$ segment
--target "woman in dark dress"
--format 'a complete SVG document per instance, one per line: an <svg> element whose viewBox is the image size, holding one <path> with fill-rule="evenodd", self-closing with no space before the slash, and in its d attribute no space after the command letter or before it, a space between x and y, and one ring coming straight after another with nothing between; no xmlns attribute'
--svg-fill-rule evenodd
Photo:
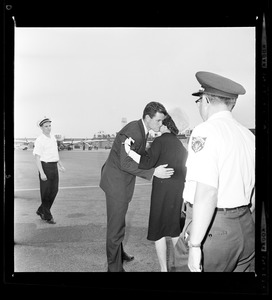
<svg viewBox="0 0 272 300"><path fill-rule="evenodd" d="M174 246L181 232L180 224L181 208L183 201L182 195L184 186L186 171L185 165L187 157L187 151L180 140L177 138L178 130L174 122L171 117L167 115L160 129L161 136L155 138L150 148L146 151L145 155L140 156L132 150L128 151L128 155L138 163L140 169L149 169L164 164L168 164L168 167L174 168L174 173L170 179L161 179L154 177L152 184L151 201L147 239L151 241L155 241L155 246L161 268L161 271L167 271L166 252L166 237L171 237Z"/></svg>

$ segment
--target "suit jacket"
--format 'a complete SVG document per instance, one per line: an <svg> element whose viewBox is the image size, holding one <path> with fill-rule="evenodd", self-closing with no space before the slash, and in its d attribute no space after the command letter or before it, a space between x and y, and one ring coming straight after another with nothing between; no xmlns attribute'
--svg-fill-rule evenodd
<svg viewBox="0 0 272 300"><path fill-rule="evenodd" d="M135 186L136 176L149 180L151 180L155 169L154 168L147 170L139 169L137 163L128 156L122 143L130 136L135 141L131 148L139 154L141 155L145 153L146 143L146 138L143 124L141 119L139 120L130 122L118 132L108 157L102 168L101 172L100 187L105 193L115 197L117 201L131 201Z"/></svg>

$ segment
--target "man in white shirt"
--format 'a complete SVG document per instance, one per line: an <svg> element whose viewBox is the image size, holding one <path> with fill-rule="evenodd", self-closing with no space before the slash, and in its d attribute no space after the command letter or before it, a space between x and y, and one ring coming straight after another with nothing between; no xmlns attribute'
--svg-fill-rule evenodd
<svg viewBox="0 0 272 300"><path fill-rule="evenodd" d="M255 206L254 190L255 186L255 137L253 133L235 120L231 112L239 95L245 94L245 89L239 84L229 79L210 72L197 72L196 77L203 89L192 95L201 97L196 101L201 116L204 122L197 126L192 132L188 145L187 174L183 197L186 204L186 218L184 228L175 247L175 261L172 271L213 272L237 272L254 271L255 245L255 224L252 216Z"/></svg>
<svg viewBox="0 0 272 300"><path fill-rule="evenodd" d="M51 132L51 119L45 117L39 121L37 125L42 129L42 133L35 141L33 153L35 157L37 166L39 173L41 204L36 213L44 220L51 224L55 224L53 217L50 210L58 192L59 179L58 168L59 166L60 171L66 171L62 164L60 160L58 151L57 142L54 136L50 134Z"/></svg>

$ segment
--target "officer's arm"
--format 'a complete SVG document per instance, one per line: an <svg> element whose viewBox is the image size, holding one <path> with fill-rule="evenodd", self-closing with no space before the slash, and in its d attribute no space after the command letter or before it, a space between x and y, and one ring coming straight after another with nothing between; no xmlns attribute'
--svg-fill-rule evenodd
<svg viewBox="0 0 272 300"><path fill-rule="evenodd" d="M251 197L251 200L250 205L251 203L250 209L251 213L254 213L255 211L255 188L254 186Z"/></svg>
<svg viewBox="0 0 272 300"><path fill-rule="evenodd" d="M217 205L217 189L209 185L203 183L197 182L193 208L192 227L190 236L190 240L192 244L199 244L202 242L204 237L211 222L215 209Z"/></svg>
<svg viewBox="0 0 272 300"><path fill-rule="evenodd" d="M251 201L250 205L251 203L250 209L252 216L252 217L255 223L255 188L254 186L251 197Z"/></svg>
<svg viewBox="0 0 272 300"><path fill-rule="evenodd" d="M191 272L202 272L202 259L201 244L211 222L217 203L217 189L211 186L201 183L197 182L196 193L195 192L192 220L192 224L189 241L189 249L188 266Z"/></svg>

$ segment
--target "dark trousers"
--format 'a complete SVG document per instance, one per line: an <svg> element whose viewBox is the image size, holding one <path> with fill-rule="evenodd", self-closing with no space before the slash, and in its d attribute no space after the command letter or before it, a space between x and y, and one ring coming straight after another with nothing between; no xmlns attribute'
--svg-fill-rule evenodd
<svg viewBox="0 0 272 300"><path fill-rule="evenodd" d="M244 207L228 211L217 211L211 227L204 241L202 250L203 256L203 272L254 272L255 262L255 225L252 216L248 207ZM192 209L187 204L186 209L186 216L185 225L183 230L175 247L174 260L171 270L173 272L190 272L188 265L188 254L189 250L188 245L188 241L190 237L191 224L192 220Z"/></svg>
<svg viewBox="0 0 272 300"><path fill-rule="evenodd" d="M42 162L42 166L45 173L47 177L46 181L41 180L40 174L39 173L40 188L41 204L39 208L38 209L39 212L43 214L46 220L50 220L52 217L51 211L50 210L57 194L58 192L59 180L59 176L57 164L56 162L52 163L48 163Z"/></svg>
<svg viewBox="0 0 272 300"><path fill-rule="evenodd" d="M106 193L107 218L107 229L106 246L106 250L108 266L108 272L124 272L122 259L123 247L122 242L124 238L125 234L125 219L128 208L128 202L121 201L113 197Z"/></svg>

